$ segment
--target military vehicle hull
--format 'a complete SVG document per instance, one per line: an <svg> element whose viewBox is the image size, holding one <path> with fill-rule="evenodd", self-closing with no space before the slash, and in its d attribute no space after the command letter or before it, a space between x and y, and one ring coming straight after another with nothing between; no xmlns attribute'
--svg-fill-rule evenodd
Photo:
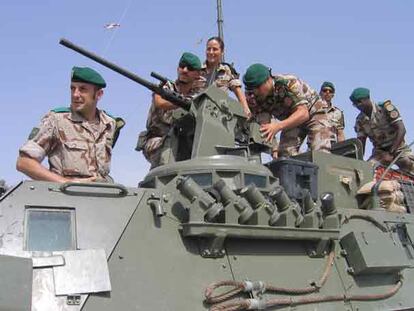
<svg viewBox="0 0 414 311"><path fill-rule="evenodd" d="M142 183L147 188L126 188L116 185L61 185L43 182L27 181L10 190L1 200L1 254L3 282L0 297L0 310L207 310L212 306L205 301L204 290L212 283L223 280L246 281L259 281L289 290L291 292L244 292L230 298L268 300L280 298L280 304L266 309L325 310L407 310L414 307L413 286L413 259L414 217L410 214L391 213L384 210L362 210L355 207L355 190L372 177L372 170L367 162L314 152L307 157L318 166L318 193L331 192L339 199L334 217L323 215L321 226L298 225L276 223L272 226L260 222L264 217L259 215L242 224L230 222L231 206L223 206L220 217L212 222L199 219L190 212L200 207L195 202L182 197L186 195L178 185L192 176L197 180L197 173L203 177L200 188L210 190L210 196L215 197L210 187L225 176L234 189L246 188L246 174L255 173L266 178L265 185L257 178L257 185L265 195L280 181L271 171L263 166L229 156L210 158L210 166L195 168L191 160L165 166L151 172ZM316 297L322 301L303 303L303 298L312 299ZM328 299L339 295L343 298L335 301L323 301ZM308 293L298 294L305 288L315 288ZM58 213L68 213L69 217L57 217ZM349 183L343 183L344 177L348 177ZM402 287L395 289L401 279ZM211 172L211 180L204 179Z"/></svg>
<svg viewBox="0 0 414 311"><path fill-rule="evenodd" d="M65 45L139 83L181 107L173 113L173 125L162 146L160 166L150 171L138 188L127 188L120 184L23 182L0 197L0 310L64 311L143 310L209 310L213 311L250 310L414 310L413 280L414 246L414 186L405 185L403 196L408 213L397 213L384 209L384 200L374 191L362 200L358 191L375 178L370 164L362 160L362 153L356 141L332 148L342 155L328 154L314 151L291 159L281 159L262 165L260 154L272 147L261 137L259 123L247 122L241 105L213 86L191 99L169 92L65 40ZM396 199L396 193L391 193L389 198Z"/></svg>

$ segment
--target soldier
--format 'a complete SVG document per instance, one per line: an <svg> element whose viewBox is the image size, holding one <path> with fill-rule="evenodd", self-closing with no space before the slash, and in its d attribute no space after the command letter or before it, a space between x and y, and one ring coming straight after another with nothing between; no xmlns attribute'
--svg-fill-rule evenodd
<svg viewBox="0 0 414 311"><path fill-rule="evenodd" d="M90 68L84 67L73 67L70 86L71 92L71 104L69 108L57 108L52 110L44 116L39 127L33 128L28 140L20 149L16 167L20 171L35 180L62 182L74 181L79 182L104 181L113 181L109 175L112 149L121 128L124 124L122 118L115 119L103 111L97 109L97 102L101 99L106 83L99 73ZM49 163L49 170L40 164L47 155Z"/></svg>
<svg viewBox="0 0 414 311"><path fill-rule="evenodd" d="M277 133L281 131L281 135L279 147L279 156L286 157L295 155L299 153L300 147L307 135L308 137L308 145L311 150L319 150L325 152L330 152L330 146L331 128L326 111L328 107L326 103L319 96L319 95L304 82L293 75L279 75L272 76L269 68L262 64L253 64L247 70L243 78L246 89L248 104L254 116L265 111L281 121L279 122L270 122L261 126L261 130L267 141L271 141Z"/></svg>
<svg viewBox="0 0 414 311"><path fill-rule="evenodd" d="M206 60L201 69L201 75L199 83L201 82L201 88L204 88L212 84L226 92L230 90L234 93L242 106L245 113L248 118L252 117L244 94L241 88L242 85L239 79L239 75L234 68L230 64L222 62L224 51L224 41L219 37L212 37L208 39L206 49Z"/></svg>
<svg viewBox="0 0 414 311"><path fill-rule="evenodd" d="M142 151L145 157L151 164L151 169L162 164L161 155L162 148L169 132L172 126L172 118L173 110L179 108L172 103L164 99L159 94L153 94L153 100L149 112L146 126L148 130L141 132L136 151ZM199 90L195 83L200 77L201 62L197 56L191 53L185 52L180 58L177 70L178 79L175 82L169 81L162 87L182 94L187 97L191 98L199 92Z"/></svg>
<svg viewBox="0 0 414 311"><path fill-rule="evenodd" d="M406 132L405 127L398 110L389 100L376 104L370 98L370 91L365 88L356 88L351 94L350 99L355 107L361 112L357 117L355 125L355 131L359 140L362 142L364 148L368 136L373 145L373 151L369 161L373 163L380 163L384 165L389 165L396 157L400 155L396 163L402 171L409 173L414 175L414 156L410 149L405 142L404 137Z"/></svg>
<svg viewBox="0 0 414 311"><path fill-rule="evenodd" d="M331 138L331 144L344 141L345 139L344 130L345 124L343 111L337 107L333 106L332 100L335 94L335 87L333 83L326 80L322 85L320 91L320 95L323 100L328 104L328 117L332 127L332 132L333 136Z"/></svg>

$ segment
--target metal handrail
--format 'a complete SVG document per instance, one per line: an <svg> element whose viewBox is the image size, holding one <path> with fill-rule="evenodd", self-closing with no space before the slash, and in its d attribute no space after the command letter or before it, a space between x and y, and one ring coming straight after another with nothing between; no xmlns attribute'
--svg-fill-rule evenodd
<svg viewBox="0 0 414 311"><path fill-rule="evenodd" d="M77 195L107 197L123 197L128 195L128 190L123 184L101 183L93 182L89 183L67 182L60 185L59 190L64 193L70 195ZM72 187L96 188L109 189L114 189L119 190L119 193L110 193L90 192L73 190L69 189Z"/></svg>

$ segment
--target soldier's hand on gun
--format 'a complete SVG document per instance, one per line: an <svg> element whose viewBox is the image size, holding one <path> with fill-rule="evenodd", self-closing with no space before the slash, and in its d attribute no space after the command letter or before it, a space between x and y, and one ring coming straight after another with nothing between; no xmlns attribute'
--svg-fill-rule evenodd
<svg viewBox="0 0 414 311"><path fill-rule="evenodd" d="M260 130L263 138L264 136L267 142L271 142L273 138L278 132L282 130L282 129L279 123L273 122L269 122L271 123L263 124L261 125Z"/></svg>

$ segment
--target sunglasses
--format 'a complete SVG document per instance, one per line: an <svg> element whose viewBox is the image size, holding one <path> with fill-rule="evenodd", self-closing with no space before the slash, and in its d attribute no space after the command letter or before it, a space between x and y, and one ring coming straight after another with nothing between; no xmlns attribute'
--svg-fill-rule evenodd
<svg viewBox="0 0 414 311"><path fill-rule="evenodd" d="M186 67L189 71L194 71L198 70L192 67L192 66L187 64L187 63L182 62L180 63L179 64L179 68L183 69L184 68Z"/></svg>
<svg viewBox="0 0 414 311"><path fill-rule="evenodd" d="M334 91L330 89L323 89L322 91L323 93L327 93L334 94Z"/></svg>

